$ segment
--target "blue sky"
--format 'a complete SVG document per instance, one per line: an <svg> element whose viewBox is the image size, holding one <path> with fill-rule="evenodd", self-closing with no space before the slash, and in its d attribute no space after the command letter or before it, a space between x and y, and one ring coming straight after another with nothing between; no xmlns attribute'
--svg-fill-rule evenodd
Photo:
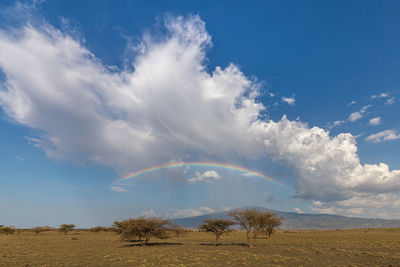
<svg viewBox="0 0 400 267"><path fill-rule="evenodd" d="M297 212L326 213L365 217L400 218L400 161L400 89L399 17L400 5L397 1L254 1L250 3L242 1L87 1L81 3L69 1L2 1L0 19L0 202L9 204L1 208L0 223L22 227L74 223L82 227L111 224L114 220L143 215L150 216L181 217L252 205ZM210 161L236 165L260 172L286 184L288 188L238 172L211 168L180 168L152 173L118 184L112 183L125 174L166 162Z"/></svg>

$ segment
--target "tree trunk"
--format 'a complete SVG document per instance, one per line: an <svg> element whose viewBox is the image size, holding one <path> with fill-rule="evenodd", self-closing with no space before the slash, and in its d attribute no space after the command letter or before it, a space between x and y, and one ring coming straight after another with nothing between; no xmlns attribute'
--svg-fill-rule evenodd
<svg viewBox="0 0 400 267"><path fill-rule="evenodd" d="M143 246L144 246L143 240L142 240L141 236L138 236L140 244Z"/></svg>
<svg viewBox="0 0 400 267"><path fill-rule="evenodd" d="M218 244L219 237L220 236L216 235L215 246L219 245Z"/></svg>
<svg viewBox="0 0 400 267"><path fill-rule="evenodd" d="M250 231L246 231L247 242L249 247L252 248L253 248L253 245L250 239L250 235L249 237Z"/></svg>

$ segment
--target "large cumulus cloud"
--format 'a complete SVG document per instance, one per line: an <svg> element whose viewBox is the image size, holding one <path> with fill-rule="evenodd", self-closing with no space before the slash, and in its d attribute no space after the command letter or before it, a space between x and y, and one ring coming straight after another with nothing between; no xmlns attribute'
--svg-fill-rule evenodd
<svg viewBox="0 0 400 267"><path fill-rule="evenodd" d="M258 160L260 155L265 155L291 169L297 178L296 193L301 198L327 202L347 200L367 194L376 195L398 191L400 187L400 170L391 171L385 163L377 165L361 164L358 156L355 137L346 132L332 137L326 130L283 118L277 122L260 119L260 112L265 111L265 106L257 100L261 86L254 80L247 77L233 63L224 68L217 67L211 73L206 70L206 51L211 45L211 38L205 28L205 23L197 16L166 18L166 34L160 38L145 37L137 47L138 54L133 60L133 70L117 70L106 66L78 41L72 37L48 25L37 27L29 25L15 29L3 29L0 33L0 66L6 77L0 93L0 104L8 116L19 123L38 130L32 141L50 156L71 159L81 158L112 166L119 170L130 170L178 159L185 160L228 158L236 159L247 158Z"/></svg>

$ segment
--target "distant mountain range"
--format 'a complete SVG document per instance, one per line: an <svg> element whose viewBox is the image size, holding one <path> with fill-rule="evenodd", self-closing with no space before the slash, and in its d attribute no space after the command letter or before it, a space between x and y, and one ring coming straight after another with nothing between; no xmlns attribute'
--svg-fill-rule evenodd
<svg viewBox="0 0 400 267"><path fill-rule="evenodd" d="M255 208L260 210L273 212L283 219L283 223L280 227L280 229L296 229L311 230L334 229L372 228L385 228L400 227L400 220L392 220L373 218L367 218L349 217L336 215L322 214L302 214L294 212L287 212L269 209L261 207L245 207L248 208ZM227 211L211 213L198 216L174 219L171 221L181 226L187 228L197 228L204 220L216 218L231 219L227 214L238 209L233 209Z"/></svg>

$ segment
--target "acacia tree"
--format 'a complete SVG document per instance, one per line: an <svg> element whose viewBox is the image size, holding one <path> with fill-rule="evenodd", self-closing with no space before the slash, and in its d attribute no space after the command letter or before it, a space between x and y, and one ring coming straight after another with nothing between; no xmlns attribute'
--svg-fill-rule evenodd
<svg viewBox="0 0 400 267"><path fill-rule="evenodd" d="M64 233L65 235L74 228L75 228L75 225L73 224L63 224L59 227L58 231Z"/></svg>
<svg viewBox="0 0 400 267"><path fill-rule="evenodd" d="M116 230L116 232L120 234L123 240L130 240L133 238L138 238L140 243L144 246L148 245L151 237L162 239L166 239L172 234L180 235L183 231L178 225L172 223L169 219L153 218L147 218L141 217L126 220L118 222L119 221L114 222L113 226Z"/></svg>
<svg viewBox="0 0 400 267"><path fill-rule="evenodd" d="M10 234L14 234L15 230L15 228L11 226L12 227L4 227L4 225L0 225L0 234L4 234L6 235Z"/></svg>
<svg viewBox="0 0 400 267"><path fill-rule="evenodd" d="M31 228L31 231L35 233L36 235L40 233L45 231L49 231L54 230L54 228L47 226L41 226L37 227Z"/></svg>
<svg viewBox="0 0 400 267"><path fill-rule="evenodd" d="M44 227L33 227L35 228L31 228L31 231L35 233L37 235L41 232L42 232L46 230L42 228Z"/></svg>
<svg viewBox="0 0 400 267"><path fill-rule="evenodd" d="M244 210L238 210L227 214L232 217L237 221L241 228L246 231L247 242L249 247L253 249L255 240L258 234L263 232L267 233L269 238L275 228L281 224L281 219L277 218L275 213L268 212L264 212L257 209L246 209Z"/></svg>
<svg viewBox="0 0 400 267"><path fill-rule="evenodd" d="M215 246L219 245L218 244L218 241L221 235L229 232L232 231L231 227L236 224L236 223L230 220L218 219L207 219L209 220L204 220L204 224L200 225L199 229L205 230L206 232L210 232L214 234L216 238L215 241Z"/></svg>
<svg viewBox="0 0 400 267"><path fill-rule="evenodd" d="M269 215L267 219L264 223L261 224L261 228L260 230L262 231L270 238L275 229L281 225L282 223L282 219L275 216L277 215L273 213L269 213Z"/></svg>

